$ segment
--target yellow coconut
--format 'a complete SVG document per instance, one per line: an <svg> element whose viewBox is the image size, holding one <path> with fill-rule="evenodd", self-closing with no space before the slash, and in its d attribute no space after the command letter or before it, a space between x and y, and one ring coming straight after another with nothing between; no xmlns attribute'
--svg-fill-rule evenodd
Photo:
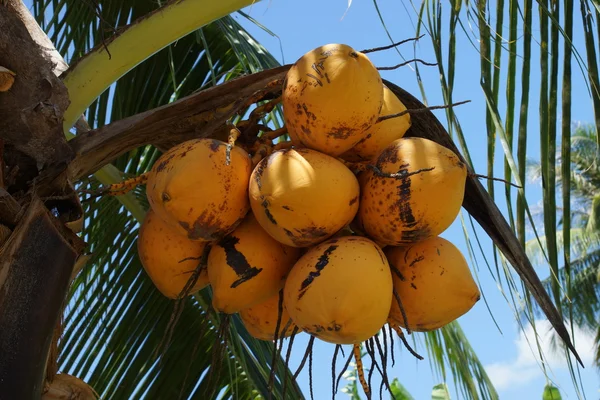
<svg viewBox="0 0 600 400"><path fill-rule="evenodd" d="M327 44L304 54L289 70L284 81L282 99L284 118L294 145L311 148L333 156L341 155L366 136L366 132L377 120L383 101L383 85L379 72L367 56L344 44Z"/></svg>
<svg viewBox="0 0 600 400"><path fill-rule="evenodd" d="M235 228L250 209L247 195L248 182L252 169L250 157L245 151L238 147L232 147L230 155L230 163L226 163L226 143L212 139L195 139L180 144L162 155L155 163L149 175L147 183L147 196L151 206L161 218L192 240L212 240L220 238Z"/></svg>
<svg viewBox="0 0 600 400"><path fill-rule="evenodd" d="M410 113L402 116L389 119L376 123L368 129L366 137L360 141L351 149L341 157L351 161L369 161L376 157L393 141L402 138L411 125ZM405 106L393 92L388 87L384 85L383 99L384 98L380 116L386 116L400 113L406 110Z"/></svg>
<svg viewBox="0 0 600 400"><path fill-rule="evenodd" d="M177 298L198 266L207 242L193 241L175 231L172 227L166 224L153 210L149 210L139 230L137 247L140 259L145 270L159 291L165 296L173 299ZM208 285L208 276L205 268L199 275L196 283L191 289L189 293L195 292Z"/></svg>
<svg viewBox="0 0 600 400"><path fill-rule="evenodd" d="M283 287L286 276L300 255L299 249L281 244L264 231L251 212L242 223L232 232L213 245L209 254L208 263L208 276L213 292L213 307L217 310L227 313L234 313L262 302L280 291Z"/></svg>
<svg viewBox="0 0 600 400"><path fill-rule="evenodd" d="M297 247L307 247L326 240L349 223L358 211L359 185L353 173L340 161L330 156L311 149L287 149L277 151L260 162L253 171L250 181L249 190L250 203L254 214L261 225L272 237L284 244Z"/></svg>
<svg viewBox="0 0 600 400"><path fill-rule="evenodd" d="M240 317L245 327L252 336L260 340L271 341L275 339L275 334L278 320L279 310L279 291L266 300L262 302L239 312ZM282 304L282 312L280 320L280 325L279 332L277 336L279 338L291 336L296 326L291 319L284 304Z"/></svg>
<svg viewBox="0 0 600 400"><path fill-rule="evenodd" d="M284 300L288 313L299 328L325 341L338 344L352 344L361 342L375 335L387 321L392 301L392 276L387 260L381 248L372 241L364 237L353 236L331 239L312 248L298 260L288 276L284 289Z"/></svg>
<svg viewBox="0 0 600 400"><path fill-rule="evenodd" d="M375 163L376 169L367 171L364 181L361 178L361 196L358 217L366 233L376 241L386 245L397 245L415 242L439 235L452 224L459 212L463 201L467 172L466 166L453 151L430 140L422 138L402 138L393 142L380 154Z"/></svg>
<svg viewBox="0 0 600 400"><path fill-rule="evenodd" d="M385 252L393 272L394 288L400 299L406 314L409 328L415 331L429 331L445 326L470 310L480 298L480 292L474 280L464 257L458 248L450 242L440 237L436 237L405 247L387 247ZM394 298L390 312L390 319L395 323L406 328L397 300Z"/></svg>

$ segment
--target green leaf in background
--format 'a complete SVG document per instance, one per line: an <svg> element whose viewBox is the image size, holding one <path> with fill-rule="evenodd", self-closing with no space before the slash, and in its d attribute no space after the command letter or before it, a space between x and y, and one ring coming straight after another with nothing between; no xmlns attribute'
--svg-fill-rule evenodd
<svg viewBox="0 0 600 400"><path fill-rule="evenodd" d="M390 385L391 391L391 399L400 400L414 400L414 399L406 389L399 381L398 378L394 378Z"/></svg>
<svg viewBox="0 0 600 400"><path fill-rule="evenodd" d="M598 285L598 273L600 266L600 226L594 223L598 212L595 206L600 195L600 168L595 161L598 147L596 127L591 124L572 124L569 145L561 148L568 148L567 154L559 151L556 155L557 168L563 170L566 164L568 173L564 176L557 174L555 192L557 196L567 187L569 194L569 208L557 209L556 230L557 245L569 255L558 270L558 276L561 286L575 288L568 293L569 318L577 326L585 330L600 332L600 326L598 315L600 308L600 285ZM545 261L543 254L546 249L546 238L542 237L540 242L532 238L525 244L528 255L535 264L544 265ZM527 170L530 182L542 186L541 162L531 159L528 163ZM552 275L541 282L549 292L555 279ZM537 221L543 218L541 207L533 214ZM537 315L542 315L537 305L534 309ZM561 227L569 226L566 236ZM553 334L553 344L555 339Z"/></svg>
<svg viewBox="0 0 600 400"><path fill-rule="evenodd" d="M434 367L445 381L450 375L464 399L497 399L498 395L484 367L472 347L466 335L457 320L439 329L424 333L424 338L431 361ZM446 368L451 370L451 374L447 374Z"/></svg>
<svg viewBox="0 0 600 400"><path fill-rule="evenodd" d="M451 398L448 389L447 385L445 383L441 383L441 384L436 385L433 387L432 394L432 400L450 400Z"/></svg>
<svg viewBox="0 0 600 400"><path fill-rule="evenodd" d="M562 400L562 396L561 396L559 391L558 388L550 384L547 384L544 389L543 393L542 400Z"/></svg>

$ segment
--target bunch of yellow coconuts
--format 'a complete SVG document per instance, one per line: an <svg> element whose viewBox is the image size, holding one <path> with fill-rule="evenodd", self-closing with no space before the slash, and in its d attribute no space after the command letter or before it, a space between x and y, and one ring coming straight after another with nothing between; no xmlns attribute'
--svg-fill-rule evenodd
<svg viewBox="0 0 600 400"><path fill-rule="evenodd" d="M207 262L191 292L211 285L214 309L227 314L238 313L251 336L267 341L302 331L334 344L357 344L375 335L386 323L420 332L440 328L470 310L480 295L463 255L452 243L438 236L457 218L463 199L467 168L454 152L428 139L403 137L411 125L410 114L384 120L379 117L405 112L405 106L383 83L378 70L365 54L343 44L329 44L306 53L290 69L283 83L282 102L285 121L292 146L272 152L254 164L248 151L215 139L190 140L170 149L157 160L147 179L147 194L151 207L139 231L138 249L143 266L158 289L167 297L177 298L208 249ZM365 168L350 169L355 164Z"/></svg>

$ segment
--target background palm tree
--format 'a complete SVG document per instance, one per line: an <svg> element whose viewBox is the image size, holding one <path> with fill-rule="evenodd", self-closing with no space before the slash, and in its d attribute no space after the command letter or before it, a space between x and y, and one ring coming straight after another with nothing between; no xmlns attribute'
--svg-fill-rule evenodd
<svg viewBox="0 0 600 400"><path fill-rule="evenodd" d="M559 270L559 277L562 287L574 286L578 289L564 294L563 300L568 306L571 317L575 324L583 328L597 333L596 343L600 343L600 284L599 280L600 264L600 167L598 163L598 140L596 127L591 124L575 124L571 138L570 160L565 161L562 155L558 153L556 159L557 166L561 167L565 162L569 165L569 189L572 195L570 212L571 264L563 264ZM541 237L542 247L537 239L532 239L527 242L528 253L539 263L543 263L544 257L543 252L547 250L545 245L545 238ZM528 164L528 175L531 181L541 182L541 166L538 161L529 159ZM563 246L562 228L565 220L563 211L560 207L557 211L557 239L560 247ZM557 190L561 190L565 183L561 176L557 176ZM549 277L542 283L550 290L553 278ZM600 367L600 353L596 354L596 366Z"/></svg>

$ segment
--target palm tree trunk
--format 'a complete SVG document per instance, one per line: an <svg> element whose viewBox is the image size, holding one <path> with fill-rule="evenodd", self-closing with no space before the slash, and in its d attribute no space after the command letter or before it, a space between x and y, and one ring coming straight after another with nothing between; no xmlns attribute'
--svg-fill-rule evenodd
<svg viewBox="0 0 600 400"><path fill-rule="evenodd" d="M0 139L3 149L0 165L3 186L0 190L0 222L10 234L0 249L0 393L3 399L40 399L50 341L66 295L73 266L84 248L84 242L66 227L64 223L81 218L81 207L66 176L66 168L74 155L63 134L62 123L64 111L69 103L66 88L53 72L55 66L51 61L51 55L39 45L28 26L36 22L24 17L20 1L12 0L0 3L0 64L16 74L14 84L8 92L0 93Z"/></svg>

